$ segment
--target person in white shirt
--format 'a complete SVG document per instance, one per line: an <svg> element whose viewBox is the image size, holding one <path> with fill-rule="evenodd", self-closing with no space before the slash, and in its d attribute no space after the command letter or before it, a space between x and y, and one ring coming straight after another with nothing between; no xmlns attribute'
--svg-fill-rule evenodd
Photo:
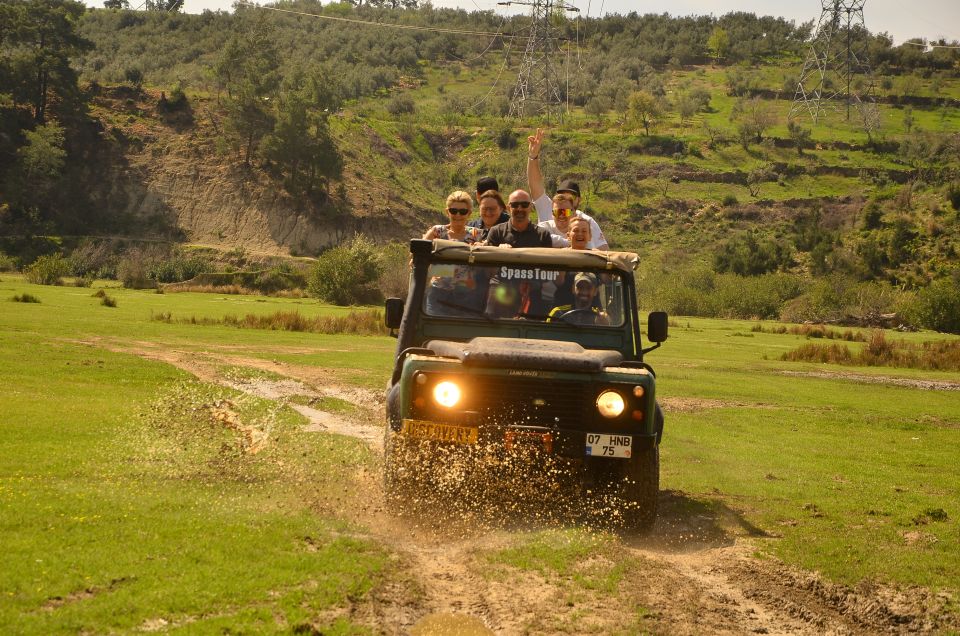
<svg viewBox="0 0 960 636"><path fill-rule="evenodd" d="M547 219L539 224L549 223L554 206L554 202L545 192L543 176L540 167L539 159L544 135L544 131L538 128L535 135L528 137L528 156L527 171L529 192L534 201L539 219ZM579 185L574 181L568 179L561 181L557 189L557 194L564 193L573 195L573 208L577 217L584 218L590 223L592 239L587 249L610 250L609 245L602 231L596 221L591 217L578 209L581 199ZM554 247L567 247L570 243L564 238L565 244L554 241Z"/></svg>
<svg viewBox="0 0 960 636"><path fill-rule="evenodd" d="M568 235L570 222L575 210L574 197L568 193L558 193L553 198L551 204L552 216L550 220L541 221L538 226L548 231L551 236L552 246L556 248L571 247ZM543 214L538 212L539 218L543 218Z"/></svg>

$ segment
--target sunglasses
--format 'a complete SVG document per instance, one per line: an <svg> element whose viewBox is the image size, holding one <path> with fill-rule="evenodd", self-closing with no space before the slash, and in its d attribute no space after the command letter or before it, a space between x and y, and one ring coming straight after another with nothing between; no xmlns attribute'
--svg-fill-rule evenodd
<svg viewBox="0 0 960 636"><path fill-rule="evenodd" d="M508 203L510 207L516 209L525 209L530 208L531 202L527 201L519 201L515 202Z"/></svg>
<svg viewBox="0 0 960 636"><path fill-rule="evenodd" d="M573 211L568 208L564 209L553 209L553 214L557 216L563 216L567 217L571 216Z"/></svg>
<svg viewBox="0 0 960 636"><path fill-rule="evenodd" d="M459 215L469 215L471 211L470 209L462 208L447 208L447 210L450 214Z"/></svg>

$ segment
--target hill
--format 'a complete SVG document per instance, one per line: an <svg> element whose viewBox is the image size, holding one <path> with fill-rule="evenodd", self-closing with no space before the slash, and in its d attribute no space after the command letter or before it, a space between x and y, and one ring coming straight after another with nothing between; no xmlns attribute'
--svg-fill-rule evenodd
<svg viewBox="0 0 960 636"><path fill-rule="evenodd" d="M682 313L743 313L684 301L684 294L714 292L724 275L771 280L778 308L815 279L840 276L849 290L872 281L875 297L895 288L920 290L957 272L960 144L960 82L956 51L942 48L921 56L913 46L893 47L884 34L862 34L876 63L880 126L834 114L816 123L788 116L809 26L748 14L693 18L629 15L562 25L581 47L564 51L573 67L566 96L571 107L561 121L504 118L518 57L508 38L448 37L441 29L519 33L525 19L425 8L405 11L285 2L278 7L354 20L404 23L429 29L412 32L250 9L193 16L96 9L76 17L76 29L90 44L73 53L83 107L69 110L66 98L53 101L54 114L65 130L63 169L36 188L15 169L6 172L9 193L3 233L121 234L281 253L314 254L360 231L380 242L406 238L443 219L438 210L447 191L469 187L481 174L496 174L506 190L525 186L525 137L541 125L549 129L542 163L550 188L563 176L580 180L586 210L598 218L615 247L641 253L653 302ZM720 28L732 36L722 59L710 58L710 36ZM17 130L31 130L30 114L13 99ZM17 134L7 134L6 157L23 155ZM649 96L653 110L641 113L636 96Z"/></svg>

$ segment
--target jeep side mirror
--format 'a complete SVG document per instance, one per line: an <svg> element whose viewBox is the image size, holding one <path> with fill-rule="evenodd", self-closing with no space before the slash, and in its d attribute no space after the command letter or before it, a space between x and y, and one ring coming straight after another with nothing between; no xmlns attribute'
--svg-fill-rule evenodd
<svg viewBox="0 0 960 636"><path fill-rule="evenodd" d="M404 311L404 300L400 298L388 298L385 302L385 326L391 329L398 329L401 323Z"/></svg>
<svg viewBox="0 0 960 636"><path fill-rule="evenodd" d="M668 316L666 312L658 311L650 313L648 317L647 336L648 340L655 343L663 343L668 337Z"/></svg>

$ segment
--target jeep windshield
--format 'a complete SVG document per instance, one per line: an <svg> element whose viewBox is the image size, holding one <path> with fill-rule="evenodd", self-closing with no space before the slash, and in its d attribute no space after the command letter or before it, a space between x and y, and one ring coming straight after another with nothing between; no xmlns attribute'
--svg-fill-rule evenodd
<svg viewBox="0 0 960 636"><path fill-rule="evenodd" d="M429 266L422 310L428 317L471 319L489 321L537 321L554 325L599 326L622 327L625 319L625 286L620 271L572 266L517 263L503 264L458 262L454 263L434 262Z"/></svg>

